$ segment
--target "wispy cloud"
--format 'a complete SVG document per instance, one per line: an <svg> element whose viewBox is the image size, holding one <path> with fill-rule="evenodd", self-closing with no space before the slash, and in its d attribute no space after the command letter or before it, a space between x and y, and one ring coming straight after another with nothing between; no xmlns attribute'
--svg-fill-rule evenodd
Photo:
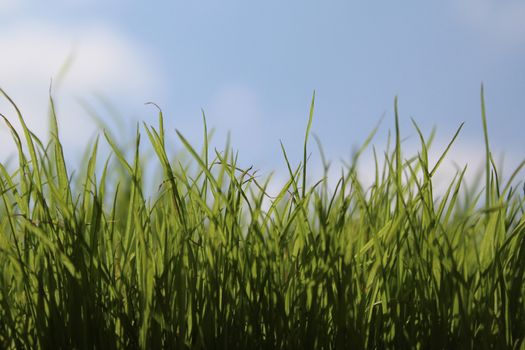
<svg viewBox="0 0 525 350"><path fill-rule="evenodd" d="M0 0L0 14L4 13L8 13L14 10L19 7L22 1L23 0Z"/></svg>
<svg viewBox="0 0 525 350"><path fill-rule="evenodd" d="M93 24L75 28L62 28L47 23L30 22L4 28L0 34L0 45L2 52L0 59L0 86L10 94L19 105L29 125L40 135L46 130L47 122L48 92L51 79L55 79L68 57L73 57L71 65L62 83L63 88L58 91L60 113L59 117L65 142L72 145L82 145L94 129L94 125L84 117L80 106L76 102L76 97L89 96L94 92L100 93L115 101L135 99L144 102L158 92L162 81L161 75L156 67L155 59L147 54L140 44L132 41L111 27L98 24ZM2 113L14 117L12 109L2 100L0 106ZM13 148L3 141L0 157L5 157ZM0 128L2 138L6 135L6 130L3 124Z"/></svg>
<svg viewBox="0 0 525 350"><path fill-rule="evenodd" d="M436 196L444 194L454 177L466 167L467 167L462 183L471 189L476 185L480 190L484 185L485 145L481 142L473 142L467 139L458 139L452 146L433 176L433 183ZM498 173L500 184L506 184L510 176L522 161L516 153L503 153L495 147L491 152L499 173ZM374 159L370 151L363 155L359 164L358 173L360 179L366 188L372 185L374 180L375 168ZM432 170L442 155L446 147L450 140L444 139L436 139L429 151L429 166ZM403 157L405 160L418 155L421 151L420 146L413 143L402 145ZM387 147L377 146L379 170L380 176L384 163L384 153L380 153ZM515 179L514 183L518 182L522 177Z"/></svg>

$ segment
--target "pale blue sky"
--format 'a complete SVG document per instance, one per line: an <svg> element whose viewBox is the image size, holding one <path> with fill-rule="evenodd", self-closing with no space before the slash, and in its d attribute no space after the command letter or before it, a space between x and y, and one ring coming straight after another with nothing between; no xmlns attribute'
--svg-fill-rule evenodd
<svg viewBox="0 0 525 350"><path fill-rule="evenodd" d="M380 149L393 122L393 99L399 95L402 128L408 144L417 142L410 120L412 116L427 134L435 124L438 129L437 146L441 147L462 121L466 123L455 154L459 162L483 156L479 93L481 81L485 84L491 141L495 151L504 153L515 164L525 157L523 132L525 121L525 2L516 0L448 0L437 2L410 1L390 2L338 1L162 1L154 2L60 1L48 2L0 0L0 86L9 91L32 116L37 115L38 98L44 100L50 78L73 49L78 61L72 65L68 92L57 91L57 98L64 98L63 123L66 130L82 124L74 118L82 118L67 101L80 94L89 100L91 91L100 91L132 120L149 119L154 112L142 103L153 100L165 110L170 130L179 129L196 143L200 143L201 129L200 108L206 111L209 124L217 129L217 141L223 140L229 129L244 164L274 169L282 166L279 144L281 139L298 162L312 91L318 92L313 130L322 140L330 159L348 158L351 150L362 141L384 114L383 123L375 142Z"/></svg>

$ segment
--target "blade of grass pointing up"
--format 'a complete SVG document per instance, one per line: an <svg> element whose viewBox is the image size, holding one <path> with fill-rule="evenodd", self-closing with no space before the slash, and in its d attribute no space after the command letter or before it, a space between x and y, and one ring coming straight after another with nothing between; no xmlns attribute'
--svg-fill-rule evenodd
<svg viewBox="0 0 525 350"><path fill-rule="evenodd" d="M71 196L65 159L63 150L59 135L58 126L57 116L56 111L54 100L51 93L51 88L50 86L49 95L49 103L50 109L49 113L50 125L51 129L50 131L54 146L54 156L55 168L59 187L61 192L63 190L64 200L67 201L71 201Z"/></svg>
<svg viewBox="0 0 525 350"><path fill-rule="evenodd" d="M204 140L203 153L204 161L206 169L209 169L209 145L208 132L206 118L204 110L201 110L202 114L203 124ZM208 182L208 178L206 175L204 178L201 192L205 202L206 202L207 196Z"/></svg>
<svg viewBox="0 0 525 350"><path fill-rule="evenodd" d="M485 103L484 94L484 87L482 83L481 88L481 107L483 130L484 136L486 157L485 164L485 173L486 181L485 194L486 198L485 202L485 206L488 210L491 204L490 174L491 156L488 135L488 131L487 124Z"/></svg>
<svg viewBox="0 0 525 350"><path fill-rule="evenodd" d="M173 208L177 214L180 221L184 228L187 229L187 220L186 218L184 204L179 193L179 190L175 178L167 153L166 154L163 114L159 106L153 103L148 103L157 107L158 111L159 131L152 127L148 127L144 122L143 124L149 138L151 144L161 164L168 182L171 187L171 199Z"/></svg>
<svg viewBox="0 0 525 350"><path fill-rule="evenodd" d="M397 188L396 193L396 211L399 212L402 206L401 200L402 192L402 185L401 181L402 175L401 145L400 130L399 124L398 105L398 97L396 96L394 101L395 123L396 142L395 153L396 170L395 175L396 184Z"/></svg>
<svg viewBox="0 0 525 350"><path fill-rule="evenodd" d="M36 178L35 181L36 188L40 194L42 191L42 183L40 171L38 165L39 165L34 144L33 139L29 130L26 124L21 112L18 107L12 99L4 90L0 88L0 92L9 102L15 110L24 133L29 151L34 174Z"/></svg>
<svg viewBox="0 0 525 350"><path fill-rule="evenodd" d="M307 158L307 144L313 118L314 109L315 105L315 92L314 90L313 94L310 108L308 124L307 126L304 144L303 161L303 168L302 189L302 198L305 198L306 188Z"/></svg>

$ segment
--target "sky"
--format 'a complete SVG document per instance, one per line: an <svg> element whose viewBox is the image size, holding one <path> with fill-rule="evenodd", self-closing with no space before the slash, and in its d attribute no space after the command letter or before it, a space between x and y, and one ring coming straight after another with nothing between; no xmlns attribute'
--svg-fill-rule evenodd
<svg viewBox="0 0 525 350"><path fill-rule="evenodd" d="M394 97L398 97L401 129L407 151L417 153L418 138L411 121L415 120L427 136L435 125L434 160L445 147L461 123L466 123L442 172L449 177L455 170L455 164L476 167L484 156L481 122L480 87L484 84L491 146L498 163L503 159L507 173L524 159L525 91L525 2L518 0L445 0L438 2L409 1L389 2L288 0L256 2L240 1L143 1L57 0L51 1L0 0L0 86L17 102L29 126L39 135L46 135L49 88L51 81L63 140L70 158L76 158L99 130L87 111L87 105L105 119L118 139L131 138L138 120L156 124L156 110L145 102L153 101L163 109L173 149L180 148L174 129L180 130L196 147L202 145L202 109L206 115L209 128L215 128L214 145L220 150L229 132L242 165L261 169L263 173L286 170L279 142L283 142L294 165L299 164L312 94L316 91L315 110L312 131L321 140L327 157L335 162L346 161L380 121L380 128L373 142L379 152L384 151L388 133L394 127ZM0 126L0 158L5 159L15 149L4 126ZM319 156L313 138L310 147L314 172L320 170ZM0 101L0 111L13 121L16 116L5 101ZM363 160L364 176L371 169L373 162L370 157ZM123 124L116 124L111 117L115 112L122 117ZM59 74L68 61L69 67L64 75Z"/></svg>

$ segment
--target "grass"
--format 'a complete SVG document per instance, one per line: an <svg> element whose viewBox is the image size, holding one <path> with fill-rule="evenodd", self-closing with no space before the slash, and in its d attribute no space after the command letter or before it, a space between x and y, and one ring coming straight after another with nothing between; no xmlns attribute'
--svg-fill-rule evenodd
<svg viewBox="0 0 525 350"><path fill-rule="evenodd" d="M106 132L104 139L111 147L113 161L106 160L100 170L99 139L90 146L83 170L72 176L65 159L51 98L51 139L46 145L29 130L14 102L0 90L17 112L23 131L19 134L4 116L18 150L18 165L13 172L3 163L0 169L0 348L105 349L200 349L233 348L272 349L405 348L446 349L523 348L525 335L525 226L524 195L515 184L520 167L504 185L490 153L484 103L482 112L486 149L485 187L461 200L466 167L457 173L442 196L434 195L432 179L459 132L453 138L435 165L428 161L429 142L414 122L422 146L416 156L404 158L396 102L394 147L375 159L374 182L366 189L357 178L357 158L343 170L334 190L322 179L312 185L307 173L308 141L314 107L313 99L305 139L303 161L295 167L282 147L290 177L275 198L266 194L270 179L259 181L249 169L240 169L231 148L216 152L209 151L208 134L204 118L204 148L198 151L178 132L179 138L192 162L188 168L168 154L161 110L156 127L145 124L137 129L133 154L128 154ZM148 196L144 183L143 138L155 151L157 169L162 174L157 193Z"/></svg>

